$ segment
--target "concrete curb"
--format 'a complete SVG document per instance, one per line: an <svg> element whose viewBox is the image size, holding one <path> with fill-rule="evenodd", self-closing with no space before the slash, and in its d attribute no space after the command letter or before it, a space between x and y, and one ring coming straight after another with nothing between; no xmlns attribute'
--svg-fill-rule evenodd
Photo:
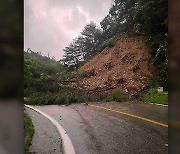
<svg viewBox="0 0 180 154"><path fill-rule="evenodd" d="M63 150L64 154L75 154L75 151L72 143L67 133L61 125L55 120L51 117L45 113L29 105L25 105L25 107L27 107L39 113L48 119L56 126L59 133L61 137L63 146Z"/></svg>
<svg viewBox="0 0 180 154"><path fill-rule="evenodd" d="M153 103L147 103L149 104L161 106L168 107L168 105L161 104Z"/></svg>

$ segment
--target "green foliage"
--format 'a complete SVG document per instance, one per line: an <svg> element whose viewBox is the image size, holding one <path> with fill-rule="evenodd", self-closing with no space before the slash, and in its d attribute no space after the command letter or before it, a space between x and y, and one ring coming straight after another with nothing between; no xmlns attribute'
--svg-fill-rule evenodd
<svg viewBox="0 0 180 154"><path fill-rule="evenodd" d="M97 47L97 51L99 51L99 52L103 50L104 48L109 47L113 47L115 45L116 41L116 39L112 37L113 38L108 39L104 41Z"/></svg>
<svg viewBox="0 0 180 154"><path fill-rule="evenodd" d="M152 49L152 53L155 65L157 66L157 69L159 82L166 90L168 87L168 58L167 37L167 23L168 5L168 1L166 0L158 0L160 1L152 0L147 1L145 0L139 0L135 5L133 9L132 15L134 23L134 29L138 32L142 32L146 34L147 38L147 45Z"/></svg>
<svg viewBox="0 0 180 154"><path fill-rule="evenodd" d="M101 27L103 30L103 37L107 39L117 34L118 33L122 33L126 32L131 28L132 28L133 23L132 16L132 9L138 0L114 0L112 5L110 9L109 8L109 12L107 15L100 23Z"/></svg>
<svg viewBox="0 0 180 154"><path fill-rule="evenodd" d="M75 38L68 46L64 48L64 57L66 57L62 60L65 66L66 65L70 71L78 68L82 63L85 60L91 56L96 52L96 48L99 44L101 40L101 30L98 28L97 27L95 23L91 22L85 26L82 31L79 37Z"/></svg>
<svg viewBox="0 0 180 154"><path fill-rule="evenodd" d="M97 93L93 94L95 93L91 94L87 97L88 99L88 101L92 102L96 102L104 99L104 97L99 93Z"/></svg>
<svg viewBox="0 0 180 154"><path fill-rule="evenodd" d="M75 72L61 71L63 72L59 73L60 76L62 80L66 80L70 79L74 77L76 77L76 72Z"/></svg>
<svg viewBox="0 0 180 154"><path fill-rule="evenodd" d="M155 34L153 35L163 34L167 33L167 26L168 2L167 0L158 0L160 1L152 0L147 1L145 0L138 0L133 9L132 16L135 23L134 26L137 31L141 31L145 32L148 36Z"/></svg>
<svg viewBox="0 0 180 154"><path fill-rule="evenodd" d="M28 113L24 113L24 152L25 154L29 154L29 148L31 144L33 135L34 135L34 127L32 121L28 115L26 114Z"/></svg>
<svg viewBox="0 0 180 154"><path fill-rule="evenodd" d="M36 69L38 67L38 63L32 59L25 59L24 62L24 75L31 76L32 76L32 71Z"/></svg>
<svg viewBox="0 0 180 154"><path fill-rule="evenodd" d="M141 99L142 101L152 103L167 104L168 104L168 95L165 93L158 93L157 88L150 88L148 92L144 94L143 95Z"/></svg>
<svg viewBox="0 0 180 154"><path fill-rule="evenodd" d="M64 104L66 100L66 95L60 95L62 96L57 96L54 103L57 104Z"/></svg>
<svg viewBox="0 0 180 154"><path fill-rule="evenodd" d="M122 34L120 35L116 35L104 41L97 47L97 51L99 52L103 50L104 48L109 47L113 47L115 45L116 41L120 39L126 35Z"/></svg>
<svg viewBox="0 0 180 154"><path fill-rule="evenodd" d="M112 93L112 95L110 99L107 101L112 101L110 100L120 102L125 102L129 100L128 96L126 96L120 91L122 90L114 90Z"/></svg>
<svg viewBox="0 0 180 154"><path fill-rule="evenodd" d="M84 95L81 96L77 94L70 94L67 92L63 92L65 93L60 93L56 94L50 93L46 94L48 93L37 93L32 95L29 99L25 101L27 103L25 104L38 105L50 105L55 104L60 105L64 104L68 105L74 103L87 103L89 101L87 97Z"/></svg>
<svg viewBox="0 0 180 154"><path fill-rule="evenodd" d="M41 52L36 52L32 51L29 47L25 53L24 51L24 58L27 59L34 59L34 60L39 62L43 64L57 64L56 60L53 58L52 58L45 56L42 55Z"/></svg>
<svg viewBox="0 0 180 154"><path fill-rule="evenodd" d="M147 41L149 42L147 42L151 49L152 48L154 52L153 54L154 56L154 64L156 65L158 77L157 78L161 86L163 86L165 89L166 91L168 88L168 50L167 43L167 39L166 35L165 37L160 36L162 37L154 37L149 40Z"/></svg>
<svg viewBox="0 0 180 154"><path fill-rule="evenodd" d="M75 83L71 83L67 85L64 85L58 82L59 81L63 80L67 80L75 76L75 72L67 72L67 71L59 62L55 62L50 60L44 61L43 60L37 61L37 59L46 59L47 57L37 54L31 53L30 53L26 55L25 63L25 67L26 71L24 71L24 96L28 98L26 101L27 104L41 105L54 104L64 104L69 99L70 103L72 102L76 102L76 101L73 97L68 98L71 92L75 90L76 89L76 85ZM34 56L38 56L38 58L34 58Z"/></svg>
<svg viewBox="0 0 180 154"><path fill-rule="evenodd" d="M80 96L79 98L79 102L82 103L87 103L88 101L87 97L85 96Z"/></svg>

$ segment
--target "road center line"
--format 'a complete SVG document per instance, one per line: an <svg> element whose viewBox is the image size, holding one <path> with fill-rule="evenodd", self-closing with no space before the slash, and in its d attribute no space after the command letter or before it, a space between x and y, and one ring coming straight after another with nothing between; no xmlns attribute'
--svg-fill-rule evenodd
<svg viewBox="0 0 180 154"><path fill-rule="evenodd" d="M87 105L90 106L97 108L106 110L114 112L125 115L135 118L143 120L151 123L165 127L169 128L168 127L168 125L166 124L161 123L153 120L142 117L135 115L120 111L107 108L100 106L89 104Z"/></svg>

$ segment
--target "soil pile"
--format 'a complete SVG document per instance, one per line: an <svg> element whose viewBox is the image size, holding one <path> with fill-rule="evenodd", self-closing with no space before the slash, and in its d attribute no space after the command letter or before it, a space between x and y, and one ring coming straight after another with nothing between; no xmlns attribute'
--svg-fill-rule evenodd
<svg viewBox="0 0 180 154"><path fill-rule="evenodd" d="M78 82L78 86L82 89L89 91L98 92L111 93L113 89L121 89L125 93L132 95L136 95L143 90L148 86L153 76L153 69L151 63L151 57L150 50L146 46L144 37L140 36L136 36L138 37L133 37L123 38L117 41L114 47L110 48L106 48L100 53L96 55L91 58L78 70L78 74L80 74L82 78Z"/></svg>

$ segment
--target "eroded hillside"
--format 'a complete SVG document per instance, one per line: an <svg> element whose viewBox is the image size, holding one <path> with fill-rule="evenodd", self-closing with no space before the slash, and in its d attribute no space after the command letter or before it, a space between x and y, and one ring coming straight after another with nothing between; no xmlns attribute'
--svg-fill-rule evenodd
<svg viewBox="0 0 180 154"><path fill-rule="evenodd" d="M145 46L144 37L140 36L135 37L123 38L117 41L114 47L110 48L106 48L100 53L90 59L78 70L78 74L82 77L78 82L79 87L87 91L110 93L114 89L121 89L125 93L133 95L137 95L140 92L147 87L153 76L153 70L151 64L151 57L149 49Z"/></svg>

